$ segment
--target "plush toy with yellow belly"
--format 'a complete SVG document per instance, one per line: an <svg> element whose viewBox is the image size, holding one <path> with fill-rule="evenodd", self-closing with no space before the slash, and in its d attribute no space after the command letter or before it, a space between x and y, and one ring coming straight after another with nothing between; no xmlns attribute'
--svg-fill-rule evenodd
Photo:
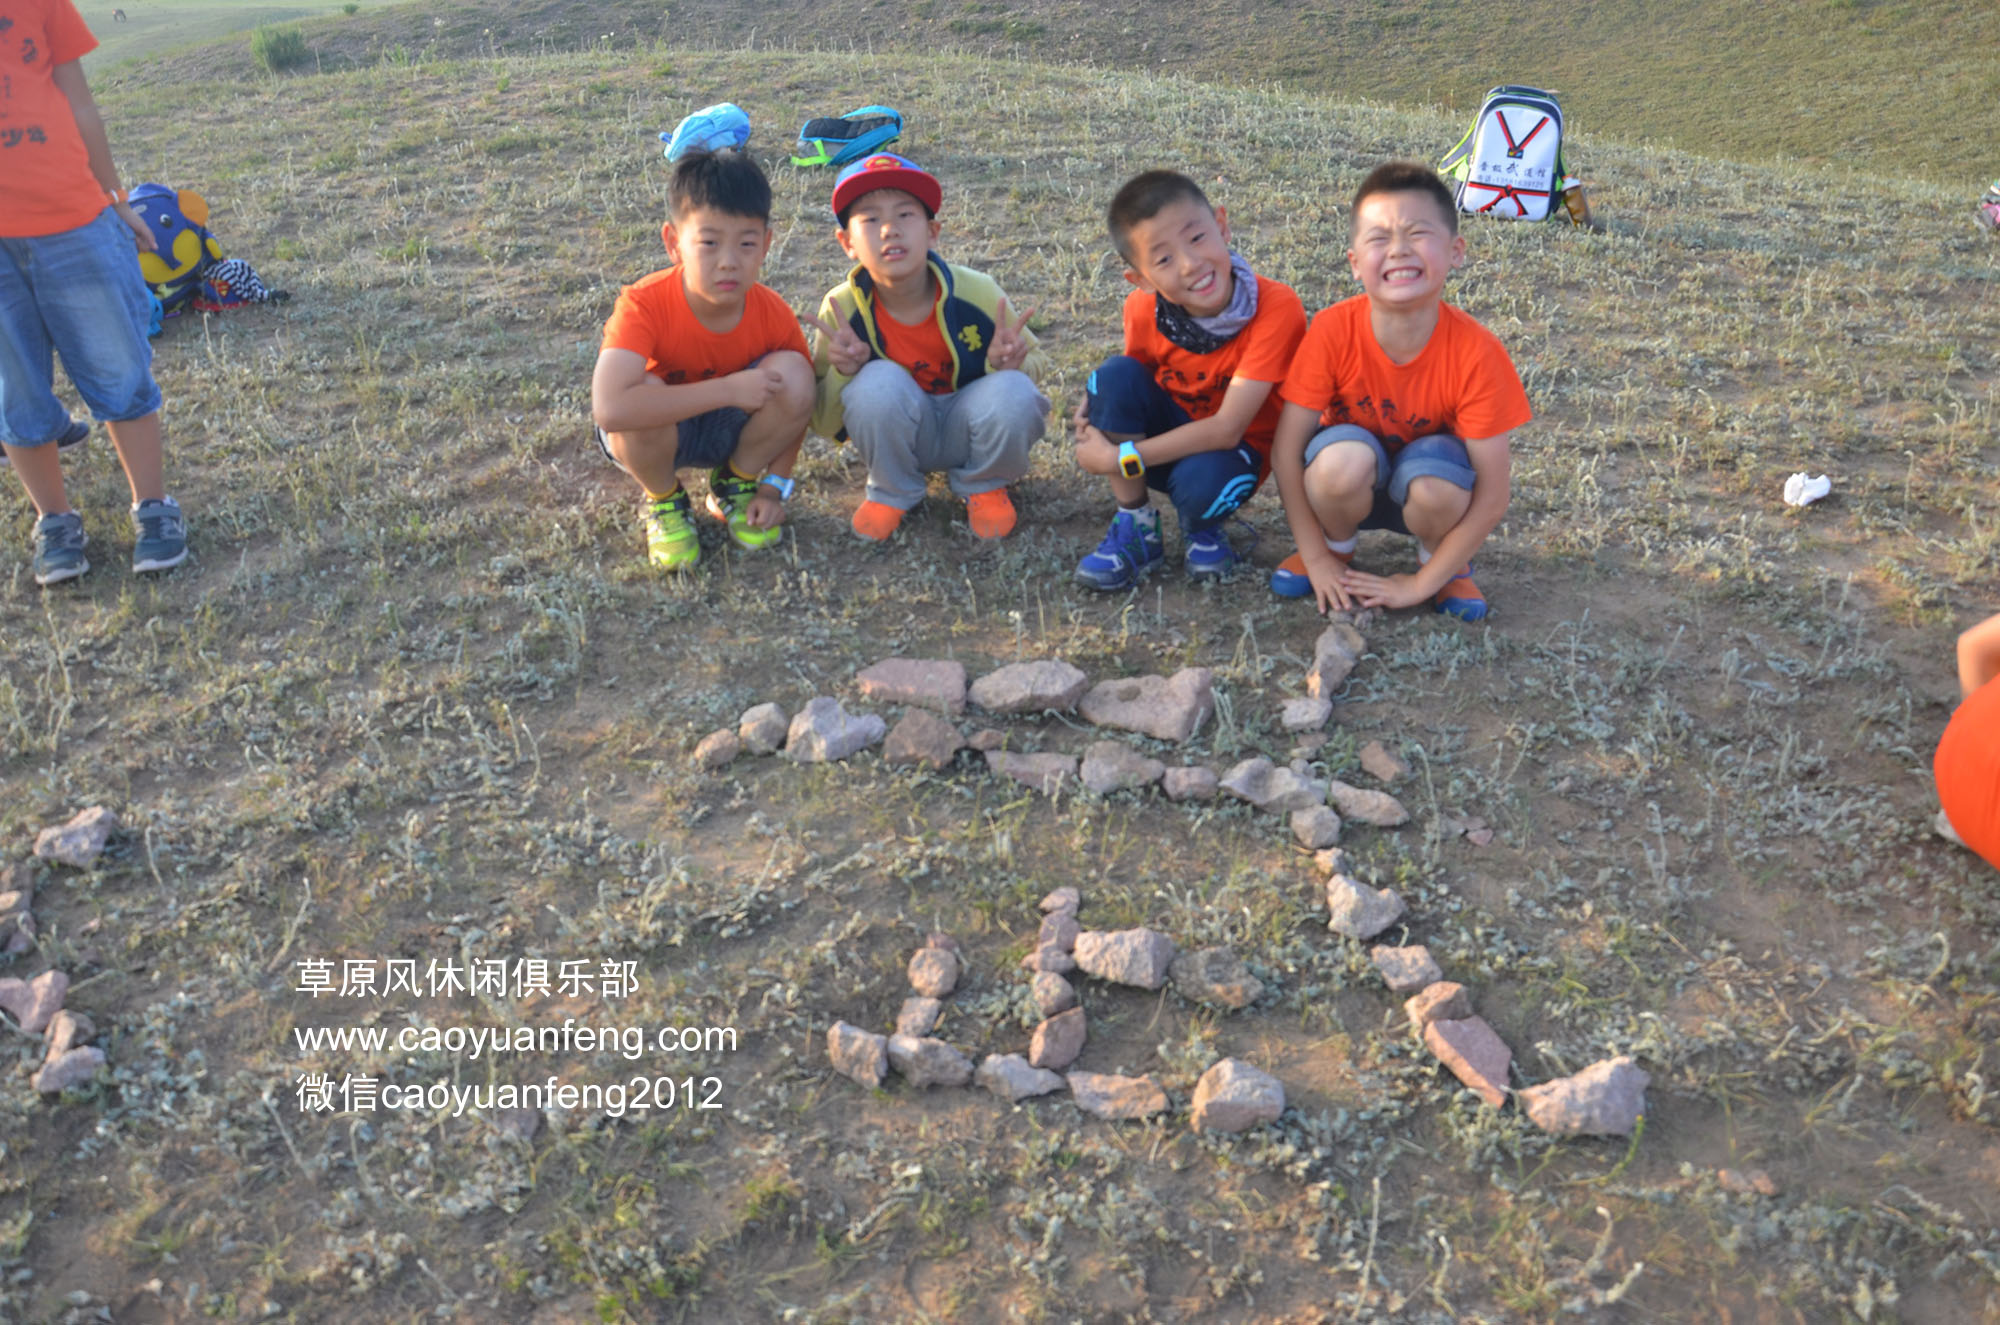
<svg viewBox="0 0 2000 1325"><path fill-rule="evenodd" d="M183 310L201 288L204 272L223 257L221 246L206 227L209 211L205 198L191 190L174 190L150 181L132 189L128 204L147 224L157 243L157 252L139 254L141 271L149 287L169 315Z"/></svg>

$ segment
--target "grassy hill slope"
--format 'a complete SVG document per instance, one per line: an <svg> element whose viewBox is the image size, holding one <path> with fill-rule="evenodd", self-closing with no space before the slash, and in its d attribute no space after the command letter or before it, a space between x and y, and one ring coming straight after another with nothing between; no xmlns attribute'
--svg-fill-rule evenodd
<svg viewBox="0 0 2000 1325"><path fill-rule="evenodd" d="M2000 1030L1992 872L1930 836L1926 759L1949 710L1951 627L1989 609L2000 558L2000 255L1944 187L1901 183L1899 208L1829 209L1845 171L1759 168L1594 139L1607 232L1480 224L1451 294L1508 343L1538 414L1515 450L1515 503L1479 562L1496 615L1476 629L1413 611L1378 620L1313 771L1371 785L1357 752L1380 739L1410 761L1402 829L1347 828L1352 871L1410 902L1396 941L1424 942L1513 1048L1521 1086L1629 1051L1654 1075L1643 1138L1556 1141L1465 1093L1415 1044L1362 946L1328 934L1321 876L1279 816L1146 794L1031 793L968 755L944 772L750 758L704 774L688 752L751 703L856 695L854 671L894 651L968 666L1060 655L1098 678L1211 667L1218 715L1186 745L1131 742L1171 763L1293 757L1281 724L1323 623L1263 588L1289 537L1268 490L1234 531L1252 566L1228 584L1191 589L1176 572L1107 599L1070 582L1110 505L1052 438L1019 488L1021 531L981 545L938 494L883 548L847 534L864 478L851 456L810 440L781 551L741 556L704 520L704 567L672 580L644 566L634 490L585 441L588 368L616 288L661 262L658 127L727 92L766 126L883 95L912 112L909 147L946 180L945 248L1038 305L1059 410L1117 338L1124 283L1097 227L1116 181L1164 158L1191 169L1230 209L1245 254L1317 307L1346 293L1344 200L1372 162L1450 140L1457 118L1074 66L650 46L626 52L375 63L320 77L196 80L194 57L128 72L101 91L125 175L200 185L224 244L296 296L286 307L174 322L158 344L174 488L192 517L193 562L160 580L124 571L123 484L100 437L66 464L98 569L70 591L37 593L23 571L28 511L8 486L0 571L0 841L17 860L36 828L101 800L128 826L89 871L32 870L41 946L7 974L64 968L110 1059L99 1083L56 1102L1 1073L0 1317L495 1321L1571 1319L1976 1321L2000 1311L1991 1262L2000 1107L1981 1057ZM1174 1109L1152 1123L1102 1124L1058 1097L1013 1108L975 1091L861 1090L826 1067L827 1025L889 1026L924 934L954 932L970 968L939 1033L973 1053L1021 1051L1035 1022L1018 962L1037 935L1037 897L1076 884L1089 927L1158 926L1186 947L1229 944L1267 987L1242 1013L1085 980L1086 1070L1156 1073ZM306 1073L410 1085L716 1079L722 1108L494 1115L303 1108ZM295 1027L562 1024L736 1027L736 1049L667 1054L298 1051ZM310 996L301 960L635 962L639 987L625 996ZM773 163L777 235L765 277L801 309L838 276L823 174ZM1191 1135L1185 1113L1197 1074L1227 1053L1280 1075L1291 1105L1281 1124L1233 1138ZM968 717L1025 749L1076 753L1106 733L1057 719ZM1777 500L1792 470L1833 474L1834 496L1802 513ZM1362 564L1407 570L1408 542L1371 535Z"/></svg>
<svg viewBox="0 0 2000 1325"><path fill-rule="evenodd" d="M453 3L448 0L317 25L316 41L329 56L368 59L390 49L442 55L615 46L662 39L706 45L926 51L952 49L1183 75L1206 82L1281 86L1323 95L1455 108L1466 118L1491 84L1521 81L1558 89L1577 129L1623 142L1654 143L1749 161L1786 157L1900 177L1916 175L1976 190L2000 171L1993 145L2000 133L2000 9L1988 4L1829 0L1781 4L1720 3L1716 0L1577 4L1570 0L1323 0L1319 4L1030 0L685 0L666 6L632 0ZM1880 189L1873 181L1837 187L1824 205L1846 211ZM1576 162L1587 175L1597 168L1585 151ZM1316 150L1310 133L1296 150Z"/></svg>

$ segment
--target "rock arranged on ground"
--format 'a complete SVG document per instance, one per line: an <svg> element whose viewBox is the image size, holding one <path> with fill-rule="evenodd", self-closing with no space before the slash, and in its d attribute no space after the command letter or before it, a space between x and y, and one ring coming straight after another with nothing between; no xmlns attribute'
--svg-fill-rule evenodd
<svg viewBox="0 0 2000 1325"><path fill-rule="evenodd" d="M1072 886L1064 886L1053 890L1044 896L1038 904L1039 910L1046 914L1064 911L1074 913L1080 909L1080 891Z"/></svg>
<svg viewBox="0 0 2000 1325"><path fill-rule="evenodd" d="M1074 708L1088 687L1088 678L1080 669L1060 660L1043 660L1006 665L986 674L971 684L967 695L972 703L989 712L999 714L1039 713L1046 711L1067 712Z"/></svg>
<svg viewBox="0 0 2000 1325"><path fill-rule="evenodd" d="M792 720L785 749L787 758L803 763L840 761L882 741L886 733L886 720L875 714L849 715L837 698L820 695L809 701Z"/></svg>
<svg viewBox="0 0 2000 1325"><path fill-rule="evenodd" d="M1325 804L1291 811L1290 826L1296 840L1309 849L1322 849L1336 845L1339 841L1343 825L1339 814Z"/></svg>
<svg viewBox="0 0 2000 1325"><path fill-rule="evenodd" d="M1307 675L1307 688L1309 696L1331 700L1366 652L1366 640L1356 628L1344 622L1334 622L1325 629L1315 643L1314 662Z"/></svg>
<svg viewBox="0 0 2000 1325"><path fill-rule="evenodd" d="M1008 735L1002 730L991 728L982 728L974 731L966 739L966 746L981 753L1004 749Z"/></svg>
<svg viewBox="0 0 2000 1325"><path fill-rule="evenodd" d="M710 733L697 744L692 756L694 764L703 771L715 771L727 766L737 758L743 747L741 738L737 729L723 728Z"/></svg>
<svg viewBox="0 0 2000 1325"><path fill-rule="evenodd" d="M1253 1004L1265 992L1262 982L1249 972L1237 955L1227 947L1211 947L1178 954L1169 965L1168 976L1175 990L1192 1001L1233 1010L1240 1010Z"/></svg>
<svg viewBox="0 0 2000 1325"><path fill-rule="evenodd" d="M1407 776L1410 770L1406 761L1391 751L1380 740L1370 740L1359 750L1359 761L1364 771L1386 784L1392 784Z"/></svg>
<svg viewBox="0 0 2000 1325"><path fill-rule="evenodd" d="M908 963L908 978L911 986L919 996L941 1000L955 989L960 973L960 963L957 953L950 948L927 946L916 951Z"/></svg>
<svg viewBox="0 0 2000 1325"><path fill-rule="evenodd" d="M1075 757L1056 753L1038 753L1026 754L991 749L984 754L990 771L1047 795L1053 795L1075 780L1078 762Z"/></svg>
<svg viewBox="0 0 2000 1325"><path fill-rule="evenodd" d="M1439 981L1429 985L1404 1003L1412 1028L1421 1032L1433 1021L1453 1021L1469 1019L1475 1015L1469 995L1463 986L1455 982Z"/></svg>
<svg viewBox="0 0 2000 1325"><path fill-rule="evenodd" d="M60 1008L60 1000L67 988L67 978L52 970L28 985L32 993L39 985L41 998L54 997L58 1005L48 1017L44 1034L44 1063L30 1078L31 1087L43 1094L54 1094L87 1083L107 1060L103 1051L95 1047L79 1047L96 1032L88 1016ZM31 1009L22 1019L24 1030L37 1012ZM62 977L49 981L50 976Z"/></svg>
<svg viewBox="0 0 2000 1325"><path fill-rule="evenodd" d="M1039 945L1021 960L1022 968L1032 972L1057 974L1065 976L1077 969L1077 963L1073 956L1055 944Z"/></svg>
<svg viewBox="0 0 2000 1325"><path fill-rule="evenodd" d="M1241 1060L1229 1058L1216 1062L1198 1080L1192 1099L1191 1122L1195 1130L1234 1133L1277 1120L1286 1107L1283 1085L1277 1078Z"/></svg>
<svg viewBox="0 0 2000 1325"><path fill-rule="evenodd" d="M1010 1103L1064 1089L1065 1081L1059 1073L1034 1067L1019 1054L989 1055L979 1066L975 1075L976 1084Z"/></svg>
<svg viewBox="0 0 2000 1325"><path fill-rule="evenodd" d="M1332 702L1325 698L1313 696L1288 700L1281 709L1280 722L1284 731L1291 733L1318 732L1332 716Z"/></svg>
<svg viewBox="0 0 2000 1325"><path fill-rule="evenodd" d="M746 710L739 718L738 734L744 751L756 755L773 755L785 745L790 729L790 719L782 707L775 703L763 703Z"/></svg>
<svg viewBox="0 0 2000 1325"><path fill-rule="evenodd" d="M1261 810L1272 812L1287 812L1325 803L1326 788L1322 784L1300 775L1292 769L1275 767L1268 758L1257 756L1238 763L1218 783L1219 788Z"/></svg>
<svg viewBox="0 0 2000 1325"><path fill-rule="evenodd" d="M1052 945L1066 953L1073 953L1077 937L1081 931L1074 911L1056 911L1045 915L1038 930L1037 947Z"/></svg>
<svg viewBox="0 0 2000 1325"><path fill-rule="evenodd" d="M1293 760L1308 760L1317 755L1330 739L1326 732L1314 731L1301 736L1289 752L1287 757Z"/></svg>
<svg viewBox="0 0 2000 1325"><path fill-rule="evenodd" d="M1214 710L1211 670L1195 666L1178 671L1172 678L1149 675L1102 682L1085 693L1078 704L1079 715L1095 725L1140 733L1163 741L1184 742L1197 732Z"/></svg>
<svg viewBox="0 0 2000 1325"><path fill-rule="evenodd" d="M964 711L967 689L967 673L962 663L950 660L930 660L893 657L876 663L858 673L856 680L862 695L868 699L929 709L955 716Z"/></svg>
<svg viewBox="0 0 2000 1325"><path fill-rule="evenodd" d="M1094 743L1085 751L1078 776L1086 789L1100 795L1147 786L1159 780L1165 771L1165 765L1119 742L1106 740Z"/></svg>
<svg viewBox="0 0 2000 1325"><path fill-rule="evenodd" d="M61 971L49 970L29 981L13 978L0 979L0 1009L13 1016L23 1031L34 1034L44 1031L61 1008L69 983L67 975Z"/></svg>
<svg viewBox="0 0 2000 1325"><path fill-rule="evenodd" d="M70 1050L62 1055L44 1061L43 1067L30 1077L30 1086L42 1094L55 1094L87 1083L106 1062L106 1056L100 1048L90 1046Z"/></svg>
<svg viewBox="0 0 2000 1325"><path fill-rule="evenodd" d="M1109 1120L1123 1120L1143 1118L1162 1111L1168 1106L1164 1089L1150 1076L1135 1077L1072 1071L1067 1077L1067 1084L1078 1106L1093 1115Z"/></svg>
<svg viewBox="0 0 2000 1325"><path fill-rule="evenodd" d="M1219 781L1215 771L1204 766L1166 767L1161 779L1164 792L1171 801L1211 800L1217 793Z"/></svg>
<svg viewBox="0 0 2000 1325"><path fill-rule="evenodd" d="M1406 911L1406 905L1399 895L1388 889L1377 889L1361 884L1343 873L1335 873L1327 879L1326 890L1330 915L1329 928L1347 937L1359 940L1371 939L1393 925Z"/></svg>
<svg viewBox="0 0 2000 1325"><path fill-rule="evenodd" d="M119 827L119 817L106 806L94 806L80 812L63 824L43 828L38 835L33 849L36 856L54 863L81 869L90 866L104 850L110 837Z"/></svg>
<svg viewBox="0 0 2000 1325"><path fill-rule="evenodd" d="M935 1038L895 1035L888 1038L887 1049L890 1065L915 1087L964 1086L973 1077L973 1065L962 1053L944 1041Z"/></svg>
<svg viewBox="0 0 2000 1325"><path fill-rule="evenodd" d="M894 766L920 766L936 771L950 766L964 742L956 727L939 716L921 709L911 709L888 734L883 747L883 761Z"/></svg>
<svg viewBox="0 0 2000 1325"><path fill-rule="evenodd" d="M1425 945L1394 946L1378 945L1370 950L1371 959L1391 992L1401 994L1414 994L1440 981L1442 973Z"/></svg>
<svg viewBox="0 0 2000 1325"><path fill-rule="evenodd" d="M896 1034L921 1038L930 1035L939 1021L943 1006L939 998L916 996L904 1000L899 1010L896 1021Z"/></svg>
<svg viewBox="0 0 2000 1325"><path fill-rule="evenodd" d="M1381 827L1396 827L1408 821L1409 815L1402 803L1387 792L1357 788L1335 779L1329 786L1329 793L1333 803L1344 819Z"/></svg>
<svg viewBox="0 0 2000 1325"><path fill-rule="evenodd" d="M9 957L23 954L34 946L37 929L30 907L33 899L32 871L24 864L12 868L4 881L9 885L6 891L0 891L0 952Z"/></svg>
<svg viewBox="0 0 2000 1325"><path fill-rule="evenodd" d="M1645 1110L1645 1091L1651 1079L1629 1056L1620 1056L1590 1065L1574 1075L1515 1092L1517 1100L1537 1128L1555 1135L1630 1135Z"/></svg>
<svg viewBox="0 0 2000 1325"><path fill-rule="evenodd" d="M1156 991L1165 981L1168 968L1176 954L1176 946L1170 936L1141 927L1119 931L1086 931L1078 935L1072 954L1077 965L1087 973L1108 981Z"/></svg>
<svg viewBox="0 0 2000 1325"><path fill-rule="evenodd" d="M1430 1022L1424 1030L1426 1047L1462 1082L1495 1108L1503 1106L1508 1090L1508 1072L1511 1061L1511 1050L1482 1018L1476 1016L1460 1020Z"/></svg>
<svg viewBox="0 0 2000 1325"><path fill-rule="evenodd" d="M1717 1181L1723 1189L1734 1194L1754 1194L1770 1197L1778 1195L1779 1187L1768 1172L1762 1169L1756 1169L1745 1172L1724 1168L1717 1171Z"/></svg>
<svg viewBox="0 0 2000 1325"><path fill-rule="evenodd" d="M827 1036L828 1056L835 1070L869 1089L879 1088L888 1069L887 1038L840 1021L830 1027Z"/></svg>
<svg viewBox="0 0 2000 1325"><path fill-rule="evenodd" d="M1037 971L1032 978L1031 995L1040 1014L1044 1019L1077 1006L1077 997L1074 987L1063 975L1050 971Z"/></svg>
<svg viewBox="0 0 2000 1325"><path fill-rule="evenodd" d="M1059 1070L1068 1067L1081 1053L1087 1040L1087 1028L1084 1011L1081 1007L1074 1007L1048 1018L1038 1025L1032 1036L1028 1060L1033 1067Z"/></svg>

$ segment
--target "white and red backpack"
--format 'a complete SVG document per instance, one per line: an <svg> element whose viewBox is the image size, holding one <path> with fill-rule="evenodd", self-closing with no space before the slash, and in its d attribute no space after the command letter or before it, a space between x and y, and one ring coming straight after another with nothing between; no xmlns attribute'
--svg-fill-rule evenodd
<svg viewBox="0 0 2000 1325"><path fill-rule="evenodd" d="M1469 131L1439 163L1440 175L1454 182L1454 193L1461 213L1538 221L1558 210L1564 191L1575 182L1565 175L1562 157L1563 115L1554 93L1524 85L1503 85L1489 91Z"/></svg>

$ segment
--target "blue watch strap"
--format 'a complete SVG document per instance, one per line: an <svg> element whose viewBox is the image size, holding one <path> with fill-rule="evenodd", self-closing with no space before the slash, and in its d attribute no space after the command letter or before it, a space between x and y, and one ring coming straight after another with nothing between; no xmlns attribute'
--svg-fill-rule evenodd
<svg viewBox="0 0 2000 1325"><path fill-rule="evenodd" d="M760 477L759 484L772 487L777 492L781 501L788 502L792 496L796 486L796 480L770 472Z"/></svg>

